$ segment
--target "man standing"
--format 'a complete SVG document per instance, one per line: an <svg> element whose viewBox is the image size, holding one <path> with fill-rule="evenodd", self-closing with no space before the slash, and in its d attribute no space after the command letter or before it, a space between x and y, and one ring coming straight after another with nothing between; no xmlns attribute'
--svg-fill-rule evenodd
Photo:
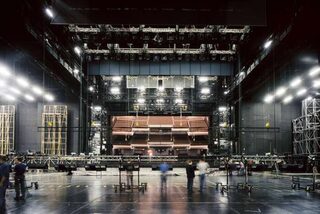
<svg viewBox="0 0 320 214"><path fill-rule="evenodd" d="M10 165L6 163L6 157L1 155L0 158L0 213L6 213L6 202L5 198L6 194L6 190L8 186L9 182L9 179Z"/></svg>
<svg viewBox="0 0 320 214"><path fill-rule="evenodd" d="M21 200L25 200L25 179L26 165L22 163L22 158L20 157L16 157L14 160L15 164L14 171L15 172L14 176L15 186L16 196L14 199L17 201ZM20 191L22 196L20 198Z"/></svg>
<svg viewBox="0 0 320 214"><path fill-rule="evenodd" d="M193 191L193 182L195 175L195 166L192 165L192 161L188 159L186 168L187 180L187 185L188 193L192 193Z"/></svg>
<svg viewBox="0 0 320 214"><path fill-rule="evenodd" d="M205 174L206 174L209 167L209 164L207 162L206 163L204 159L201 159L197 165L197 169L199 170L200 182L200 190L198 191L202 192L205 182Z"/></svg>
<svg viewBox="0 0 320 214"><path fill-rule="evenodd" d="M162 191L165 187L166 190L167 184L167 173L169 169L169 165L165 162L161 164L160 164L159 168L161 173L161 189Z"/></svg>

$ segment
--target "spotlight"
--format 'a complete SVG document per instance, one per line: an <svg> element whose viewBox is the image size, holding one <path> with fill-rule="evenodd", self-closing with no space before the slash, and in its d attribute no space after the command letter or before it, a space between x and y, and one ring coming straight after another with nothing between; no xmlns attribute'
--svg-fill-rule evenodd
<svg viewBox="0 0 320 214"><path fill-rule="evenodd" d="M313 87L318 88L320 87L320 79L316 79L318 80L314 80L313 83Z"/></svg>
<svg viewBox="0 0 320 214"><path fill-rule="evenodd" d="M305 88L301 88L296 94L297 96L301 96L305 94L307 91L307 89Z"/></svg>
<svg viewBox="0 0 320 214"><path fill-rule="evenodd" d="M141 104L145 103L145 99L141 98L140 98L136 101Z"/></svg>
<svg viewBox="0 0 320 214"><path fill-rule="evenodd" d="M47 101L51 102L55 100L54 99L53 95L49 94L45 94L44 97Z"/></svg>
<svg viewBox="0 0 320 214"><path fill-rule="evenodd" d="M79 74L79 69L76 68L73 70L74 74Z"/></svg>
<svg viewBox="0 0 320 214"><path fill-rule="evenodd" d="M120 82L122 78L121 76L113 76L112 79L112 81L116 82Z"/></svg>
<svg viewBox="0 0 320 214"><path fill-rule="evenodd" d="M313 97L309 96L308 96L305 100L309 101L313 99Z"/></svg>
<svg viewBox="0 0 320 214"><path fill-rule="evenodd" d="M46 8L45 11L47 15L51 18L55 17L54 16L54 15L51 9L50 8Z"/></svg>
<svg viewBox="0 0 320 214"><path fill-rule="evenodd" d="M300 85L302 81L303 80L299 77L298 77L294 79L293 79L290 84L291 87L294 88Z"/></svg>
<svg viewBox="0 0 320 214"><path fill-rule="evenodd" d="M157 98L156 102L161 103L165 102L164 101L164 99L162 98L158 99Z"/></svg>
<svg viewBox="0 0 320 214"><path fill-rule="evenodd" d="M293 98L293 96L291 95L286 96L283 100L283 101L285 104L290 102Z"/></svg>
<svg viewBox="0 0 320 214"><path fill-rule="evenodd" d="M177 99L176 98L175 103L180 104L184 103L183 102L183 100L181 99Z"/></svg>
<svg viewBox="0 0 320 214"><path fill-rule="evenodd" d="M269 103L270 103L274 100L274 96L270 94L266 95L266 97L264 98L264 102Z"/></svg>
<svg viewBox="0 0 320 214"><path fill-rule="evenodd" d="M208 81L208 77L203 76L199 76L201 77L198 77L199 82L207 82Z"/></svg>
<svg viewBox="0 0 320 214"><path fill-rule="evenodd" d="M165 87L162 86L158 87L158 90L161 92L165 91L164 90L164 88Z"/></svg>
<svg viewBox="0 0 320 214"><path fill-rule="evenodd" d="M15 97L9 94L5 94L4 96L6 100L10 101L14 101L17 99Z"/></svg>
<svg viewBox="0 0 320 214"><path fill-rule="evenodd" d="M229 90L225 90L227 91L224 91L224 95L227 95L229 92Z"/></svg>
<svg viewBox="0 0 320 214"><path fill-rule="evenodd" d="M94 91L94 87L93 86L89 86L88 90L92 92Z"/></svg>
<svg viewBox="0 0 320 214"><path fill-rule="evenodd" d="M309 72L309 76L312 77L313 77L319 74L320 72L320 66L316 66L312 68Z"/></svg>
<svg viewBox="0 0 320 214"><path fill-rule="evenodd" d="M13 87L10 87L9 90L17 95L20 95L21 93L22 92L18 89Z"/></svg>
<svg viewBox="0 0 320 214"><path fill-rule="evenodd" d="M102 107L100 106L95 106L92 108L96 111L101 111Z"/></svg>
<svg viewBox="0 0 320 214"><path fill-rule="evenodd" d="M5 87L6 86L6 82L2 80L0 80L0 88L3 87Z"/></svg>
<svg viewBox="0 0 320 214"><path fill-rule="evenodd" d="M202 94L209 94L210 93L210 89L208 88L202 88L201 91Z"/></svg>
<svg viewBox="0 0 320 214"><path fill-rule="evenodd" d="M266 49L268 49L271 45L273 41L271 40L269 40L265 42L264 47Z"/></svg>
<svg viewBox="0 0 320 214"><path fill-rule="evenodd" d="M6 66L2 65L0 65L0 76L7 77L11 76L11 74L9 70Z"/></svg>
<svg viewBox="0 0 320 214"><path fill-rule="evenodd" d="M112 87L110 90L112 94L119 94L120 93L120 89L117 87Z"/></svg>
<svg viewBox="0 0 320 214"><path fill-rule="evenodd" d="M80 56L81 52L81 48L77 46L74 47L74 52L78 55Z"/></svg>
<svg viewBox="0 0 320 214"><path fill-rule="evenodd" d="M146 91L145 90L145 87L143 86L141 86L138 90L142 92Z"/></svg>
<svg viewBox="0 0 320 214"><path fill-rule="evenodd" d="M280 97L285 94L285 93L287 89L288 88L283 87L279 87L276 91L275 94L276 96Z"/></svg>
<svg viewBox="0 0 320 214"><path fill-rule="evenodd" d="M28 94L27 94L24 96L26 100L30 101L34 101L36 99L34 97Z"/></svg>
<svg viewBox="0 0 320 214"><path fill-rule="evenodd" d="M43 94L43 90L39 87L38 86L34 86L33 85L32 90L36 95L42 95Z"/></svg>
<svg viewBox="0 0 320 214"><path fill-rule="evenodd" d="M221 112L223 112L227 110L228 109L224 106L219 106L218 110Z"/></svg>
<svg viewBox="0 0 320 214"><path fill-rule="evenodd" d="M21 77L18 77L17 80L16 80L19 85L25 88L29 86L29 82L25 79Z"/></svg>

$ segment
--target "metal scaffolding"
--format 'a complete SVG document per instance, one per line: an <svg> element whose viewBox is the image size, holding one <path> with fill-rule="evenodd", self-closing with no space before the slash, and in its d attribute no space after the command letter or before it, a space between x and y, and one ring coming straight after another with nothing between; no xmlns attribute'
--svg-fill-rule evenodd
<svg viewBox="0 0 320 214"><path fill-rule="evenodd" d="M15 106L13 105L0 105L0 153L1 155L5 155L14 150L14 144L15 118Z"/></svg>
<svg viewBox="0 0 320 214"><path fill-rule="evenodd" d="M320 99L306 99L302 101L302 116L297 118L292 121L293 125L293 144L294 154L298 155L302 155L319 154L320 152Z"/></svg>
<svg viewBox="0 0 320 214"><path fill-rule="evenodd" d="M63 105L45 105L43 109L42 118L42 125L43 129L41 135L41 153L51 155L66 155L67 149L67 118L68 114L67 110L67 106Z"/></svg>

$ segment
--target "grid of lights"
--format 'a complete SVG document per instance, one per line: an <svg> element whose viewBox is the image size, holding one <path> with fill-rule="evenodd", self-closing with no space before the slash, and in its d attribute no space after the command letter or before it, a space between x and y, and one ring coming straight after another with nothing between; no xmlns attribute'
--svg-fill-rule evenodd
<svg viewBox="0 0 320 214"><path fill-rule="evenodd" d="M32 102L36 100L36 97L43 97L46 101L51 102L55 100L54 96L50 94L45 92L40 86L35 85L26 78L21 76L19 76L15 78L8 67L2 64L0 64L0 86L1 90L0 91L4 98L9 101L13 101L17 100L17 97L22 97L26 100Z"/></svg>

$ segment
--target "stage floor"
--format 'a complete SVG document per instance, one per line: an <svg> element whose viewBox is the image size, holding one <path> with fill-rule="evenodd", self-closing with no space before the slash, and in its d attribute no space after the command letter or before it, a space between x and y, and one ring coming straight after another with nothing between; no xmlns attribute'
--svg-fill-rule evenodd
<svg viewBox="0 0 320 214"><path fill-rule="evenodd" d="M249 177L249 182L255 186L251 194L240 190L232 190L228 193L222 194L215 189L214 183L218 181L225 183L226 177L221 173L216 173L207 177L207 187L203 193L198 192L199 187L198 177L195 178L194 190L194 194L188 194L186 187L186 179L184 169L175 169L168 178L167 191L161 191L160 186L160 178L157 172L153 172L146 170L141 177L141 182L148 182L148 189L144 194L136 192L132 193L115 193L112 186L118 182L117 170L113 169L108 169L109 172L102 176L97 176L93 172L92 175L85 175L78 172L77 175L70 176L66 176L66 173L41 173L36 176L28 176L28 183L32 180L39 182L39 190L29 190L30 196L23 202L16 202L13 200L14 194L14 190L8 190L7 195L7 207L8 213L39 213L43 214L56 213L62 213L66 214L77 213L123 213L127 214L136 213L179 213L183 214L188 213L268 213L272 214L299 213L319 213L320 207L320 192L307 192L303 190L292 190L290 186L291 183L289 177L285 178L275 179L270 175L260 174ZM237 176L232 176L231 183L243 182L245 178Z"/></svg>

